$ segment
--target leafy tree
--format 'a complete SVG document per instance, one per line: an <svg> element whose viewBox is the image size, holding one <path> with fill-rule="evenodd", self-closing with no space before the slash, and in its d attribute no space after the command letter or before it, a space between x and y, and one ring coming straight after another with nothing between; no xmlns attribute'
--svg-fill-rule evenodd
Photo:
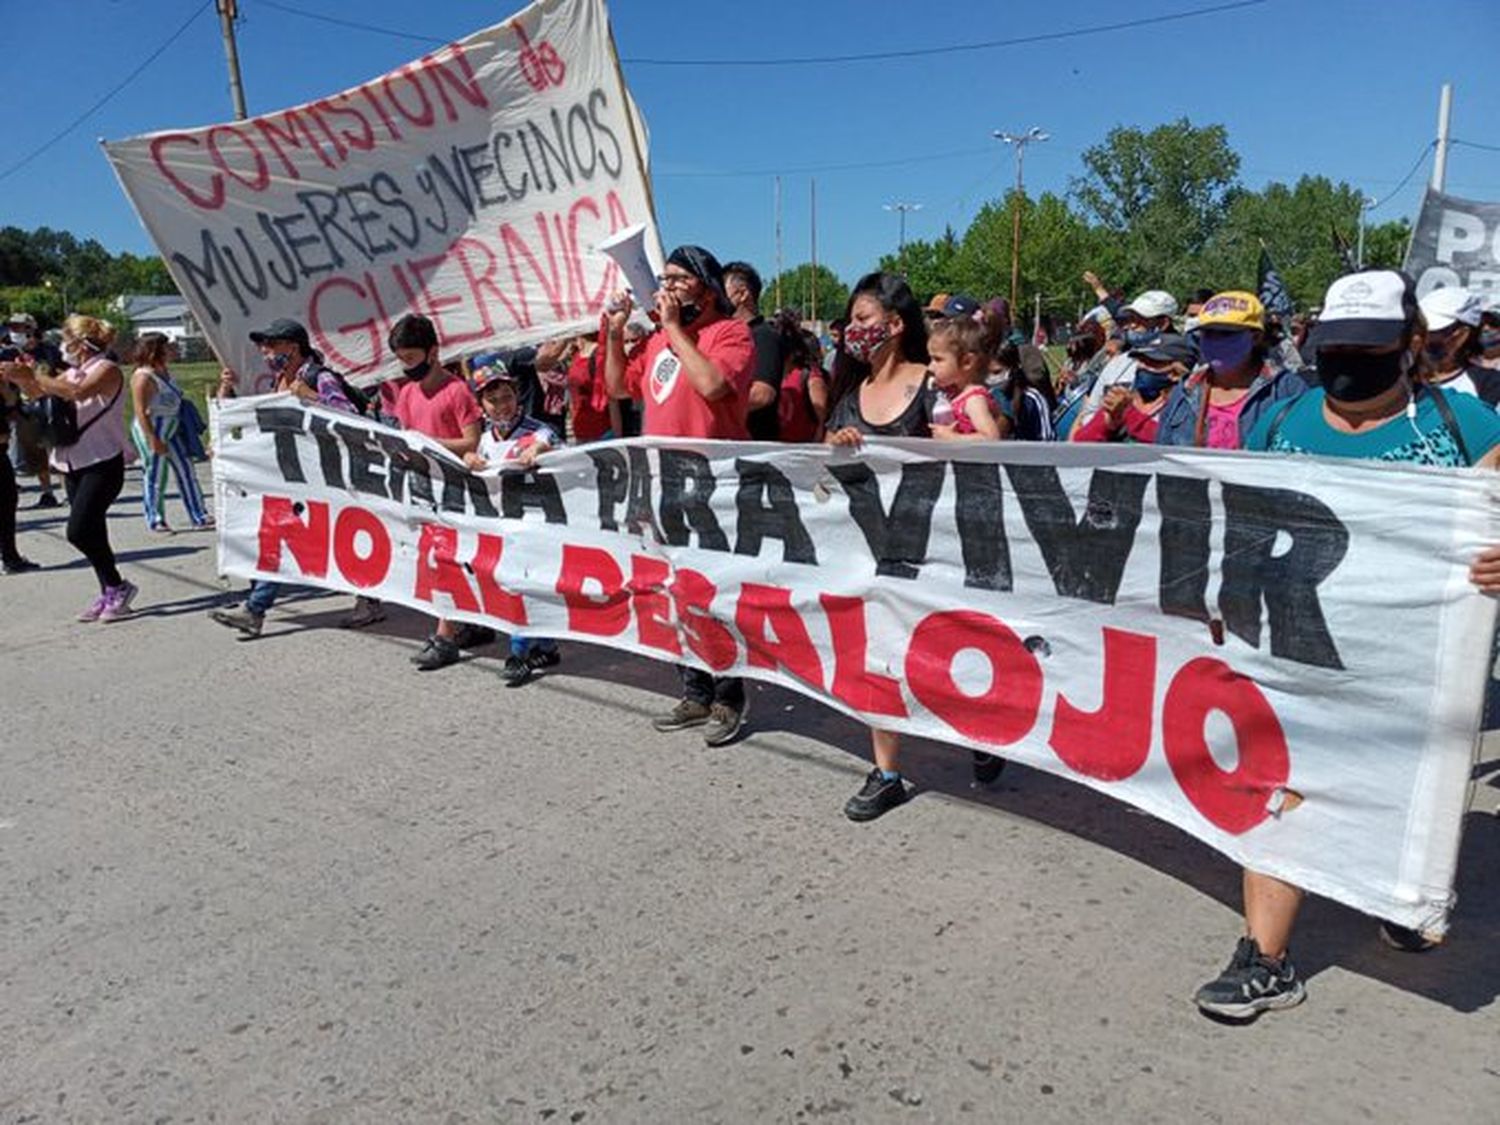
<svg viewBox="0 0 1500 1125"><path fill-rule="evenodd" d="M794 309L805 319L829 320L842 315L849 296L849 289L832 270L821 264L803 263L781 273L779 278L766 281L761 300L762 312L770 315L784 308ZM779 302L777 297L778 283L780 287Z"/></svg>
<svg viewBox="0 0 1500 1125"><path fill-rule="evenodd" d="M1083 152L1084 175L1071 181L1071 191L1085 213L1122 241L1126 252L1126 272L1114 280L1130 288L1152 286L1178 290L1195 284L1196 259L1226 217L1240 162L1228 141L1227 132L1222 125L1195 127L1186 117L1146 132L1134 127L1113 128L1102 143Z"/></svg>
<svg viewBox="0 0 1500 1125"><path fill-rule="evenodd" d="M941 238L931 242L920 240L908 242L900 253L882 256L878 268L883 271L895 273L905 277L919 301L925 303L938 292L953 292L958 289L954 277L954 264L959 254L959 241L950 225Z"/></svg>

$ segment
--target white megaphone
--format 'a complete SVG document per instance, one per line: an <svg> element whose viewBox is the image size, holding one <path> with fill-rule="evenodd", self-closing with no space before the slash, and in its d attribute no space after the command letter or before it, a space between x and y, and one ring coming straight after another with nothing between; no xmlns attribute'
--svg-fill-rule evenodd
<svg viewBox="0 0 1500 1125"><path fill-rule="evenodd" d="M648 324L654 294L658 288L656 271L647 252L646 243L647 224L642 223L625 228L597 244L596 249L610 257L620 269L625 281L625 287L630 291L635 308L632 318Z"/></svg>

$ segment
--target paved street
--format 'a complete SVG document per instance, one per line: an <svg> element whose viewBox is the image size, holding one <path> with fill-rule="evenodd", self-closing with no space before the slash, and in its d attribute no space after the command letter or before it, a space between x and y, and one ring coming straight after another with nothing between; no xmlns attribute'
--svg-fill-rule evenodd
<svg viewBox="0 0 1500 1125"><path fill-rule="evenodd" d="M753 733L740 745L709 751L695 735L655 736L647 722L676 684L670 667L573 644L553 675L517 691L502 688L494 646L441 673L418 675L407 662L425 622L406 610L364 635L335 628L351 599L317 594L277 607L261 640L244 644L205 615L223 596L209 534L148 537L138 513L139 475L132 473L112 524L125 572L142 587L137 619L105 626L73 623L93 580L62 539L63 513L23 513L21 548L50 569L0 581L0 660L7 703L0 764L0 1122L461 1122L1500 1121L1500 743L1474 792L1451 942L1421 957L1386 950L1371 920L1321 900L1309 906L1294 951L1310 985L1307 1004L1238 1029L1205 1021L1189 997L1228 960L1238 930L1236 869L1180 832L1061 779L1013 766L991 790L971 789L967 752L916 743L908 763L921 795L881 821L855 826L839 810L868 767L866 738L856 725L785 691L752 687Z"/></svg>

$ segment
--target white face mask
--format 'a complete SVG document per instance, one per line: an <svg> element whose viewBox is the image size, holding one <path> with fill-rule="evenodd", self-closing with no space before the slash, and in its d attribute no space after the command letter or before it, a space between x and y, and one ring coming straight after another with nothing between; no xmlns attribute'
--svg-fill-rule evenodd
<svg viewBox="0 0 1500 1125"><path fill-rule="evenodd" d="M12 345L19 347L27 345L30 341L29 333L23 330L10 329L8 333L9 340Z"/></svg>

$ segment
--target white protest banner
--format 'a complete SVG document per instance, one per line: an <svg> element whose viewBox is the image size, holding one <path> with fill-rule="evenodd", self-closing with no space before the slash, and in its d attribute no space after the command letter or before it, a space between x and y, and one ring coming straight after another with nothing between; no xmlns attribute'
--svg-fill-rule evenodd
<svg viewBox="0 0 1500 1125"><path fill-rule="evenodd" d="M1403 268L1416 279L1419 298L1436 288L1462 286L1483 297L1500 299L1500 203L1473 202L1427 190Z"/></svg>
<svg viewBox="0 0 1500 1125"><path fill-rule="evenodd" d="M536 469L475 474L427 439L278 396L225 403L213 417L220 559L224 572L360 593L508 631L602 643L654 658L771 680L875 724L992 752L1080 781L1167 820L1242 863L1402 924L1440 932L1446 922L1494 624L1494 605L1467 582L1468 560L1494 536L1490 473L1141 446L876 442L861 450L659 439L567 448L545 456Z"/></svg>
<svg viewBox="0 0 1500 1125"><path fill-rule="evenodd" d="M505 23L476 33L357 88L279 112L204 128L157 133L105 145L109 159L179 287L220 357L247 376L264 368L246 334L279 316L300 320L332 366L363 380L396 373L399 366L385 345L390 325L407 311L431 317L446 355L594 327L611 291L620 287L620 270L596 245L623 228L653 221L645 164L643 129L620 75L603 0L539 0ZM647 253L661 261L655 227L647 226Z"/></svg>

